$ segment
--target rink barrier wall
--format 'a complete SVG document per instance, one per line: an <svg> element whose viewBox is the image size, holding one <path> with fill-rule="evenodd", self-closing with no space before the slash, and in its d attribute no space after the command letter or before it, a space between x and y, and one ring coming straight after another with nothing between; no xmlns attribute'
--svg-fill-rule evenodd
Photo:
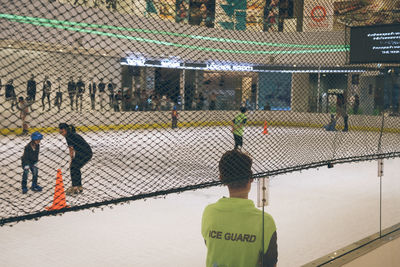
<svg viewBox="0 0 400 267"><path fill-rule="evenodd" d="M171 113L167 111L125 112L98 111L70 112L66 114L61 114L55 111L49 112L39 112L33 111L34 120L29 120L30 132L39 131L45 133L53 133L58 131L58 123L65 122L74 125L78 131L86 132L91 131L114 131L133 130L166 129L171 127ZM303 113L288 111L251 111L247 113L248 121L248 126L263 126L266 120L269 127L291 127L320 128L329 123L330 118L330 114L312 113ZM207 127L230 126L233 117L238 113L235 111L178 111L178 127L182 128L201 127ZM380 132L382 123L382 116L349 115L349 130L354 131ZM9 119L1 121L0 135L5 135L20 134L22 130L20 125L21 123L17 113L12 113L7 110L4 110L2 116ZM396 117L385 117L383 133L400 133L400 118ZM343 120L339 119L337 127L339 129L343 128Z"/></svg>
<svg viewBox="0 0 400 267"><path fill-rule="evenodd" d="M399 246L400 234L400 222L394 225L351 244L321 257L302 266L305 267L309 267L329 265L336 266L345 266L349 267L366 266L363 264L357 264L357 259L364 258L363 262L375 262L381 264L378 266L394 266L391 264L399 262L400 257L399 254L392 253L395 248ZM386 252L373 255L373 252L381 248ZM392 247L383 247L387 243L392 244ZM381 257L382 254L387 254L385 258ZM372 266L371 264L367 266Z"/></svg>

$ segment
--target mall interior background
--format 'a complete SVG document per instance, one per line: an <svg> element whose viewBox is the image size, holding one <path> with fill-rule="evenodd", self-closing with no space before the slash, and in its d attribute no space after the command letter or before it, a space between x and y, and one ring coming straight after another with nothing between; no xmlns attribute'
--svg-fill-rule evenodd
<svg viewBox="0 0 400 267"><path fill-rule="evenodd" d="M65 91L70 76L77 81L81 76L85 83L102 78L108 83L112 83L121 95L121 111L169 109L176 105L178 109L191 110L233 110L245 105L250 109L289 110L304 112L335 112L336 93L346 93L350 115L354 112L353 107L355 102L359 102L356 114L378 115L382 110L389 110L393 115L399 112L399 68L395 65L362 65L369 70L361 73L352 73L346 53L329 55L326 63L323 55L310 55L308 59L285 58L281 55L260 57L255 63L277 67L275 72L265 72L187 69L141 65L136 63L132 66L119 64L125 57L142 57L146 48L139 46L127 51L105 52L101 49L82 52L89 43L87 37L78 36L64 45L54 40L49 44L44 40L22 40L17 37L4 36L2 49L1 76L3 84L10 79L14 79L17 94L23 95L25 85L31 74L35 75L39 83L48 75L58 89ZM227 0L145 0L132 2L127 0L60 0L51 2L59 9L60 5L69 10L92 12L101 9L104 17L112 21L111 15L126 19L128 24L133 15L148 20L147 24L157 21L157 29L166 30L171 24L180 25L184 30L198 28L198 32L208 33L218 29L223 36L232 31L232 38L240 38L240 32L252 34L263 31L265 36L280 40L291 34L295 34L304 41L309 33L317 35L326 32L336 32L345 46L347 26L355 26L399 23L400 17L396 11L400 9L400 1L370 1L254 0L243 1ZM254 57L250 56L236 61L220 60L223 64L250 64ZM310 67L310 72L300 73L288 71L288 67L295 68L296 64ZM168 53L158 55L143 55L147 58L163 60L172 60ZM334 67L335 71L324 72L324 68ZM25 67L25 71L16 77L9 77L20 72ZM195 61L192 53L184 56ZM183 59L178 55L172 59ZM16 56L12 62L6 60ZM27 66L32 70L26 72Z"/></svg>

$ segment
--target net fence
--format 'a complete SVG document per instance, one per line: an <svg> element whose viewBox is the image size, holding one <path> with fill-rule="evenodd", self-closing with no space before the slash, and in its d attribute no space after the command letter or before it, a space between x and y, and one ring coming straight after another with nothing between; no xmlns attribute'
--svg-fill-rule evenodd
<svg viewBox="0 0 400 267"><path fill-rule="evenodd" d="M0 152L0 225L55 214L218 185L218 161L226 151L237 148L250 154L253 159L253 178L272 176L293 171L348 162L400 156L399 67L395 57L391 63L350 64L350 27L381 24L397 26L400 21L400 1L372 1L214 0L62 0L58 1L2 0L0 19L0 82Z"/></svg>

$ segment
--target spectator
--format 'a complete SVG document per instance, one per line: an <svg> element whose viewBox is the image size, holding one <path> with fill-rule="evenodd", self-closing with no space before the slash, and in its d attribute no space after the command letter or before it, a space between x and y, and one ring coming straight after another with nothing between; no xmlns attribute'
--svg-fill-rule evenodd
<svg viewBox="0 0 400 267"><path fill-rule="evenodd" d="M216 108L216 104L217 96L215 92L212 92L210 96L210 102L209 109L211 110L215 110Z"/></svg>
<svg viewBox="0 0 400 267"><path fill-rule="evenodd" d="M76 84L77 91L76 104L76 108L78 111L78 101L79 103L79 110L82 111L83 101L83 96L85 89L85 85L82 80L82 77L79 77L79 79L77 83Z"/></svg>
<svg viewBox="0 0 400 267"><path fill-rule="evenodd" d="M179 127L177 126L178 120L178 114L176 104L173 108L171 115L172 121L172 127L173 129Z"/></svg>
<svg viewBox="0 0 400 267"><path fill-rule="evenodd" d="M87 163L89 162L93 155L92 150L89 144L78 134L76 132L74 127L65 123L61 123L59 126L59 130L60 134L66 138L67 144L69 148L69 152L71 160L70 165L70 170L72 183L72 187L68 188L66 191L66 195L73 195L78 194L83 192L81 172L81 168Z"/></svg>
<svg viewBox="0 0 400 267"><path fill-rule="evenodd" d="M35 77L32 73L30 80L28 80L27 85L27 92L28 102L34 103L36 98L36 84Z"/></svg>
<svg viewBox="0 0 400 267"><path fill-rule="evenodd" d="M255 266L276 266L278 257L277 246L277 236L275 223L271 215L256 208L253 202L247 198L253 181L252 176L252 160L248 155L236 150L232 150L225 153L221 158L219 162L219 178L224 185L227 185L229 192L229 198L224 197L220 199L215 203L208 205L203 212L202 221L201 232L207 247L207 253L206 266L236 266L240 267Z"/></svg>
<svg viewBox="0 0 400 267"><path fill-rule="evenodd" d="M58 107L58 111L60 111L60 108L62 104L62 100L61 83L61 77L60 77L58 78L57 79L57 84L58 82L57 86L58 86L56 93L55 106L57 106Z"/></svg>
<svg viewBox="0 0 400 267"><path fill-rule="evenodd" d="M166 111L167 109L167 99L166 95L163 95L160 101L160 106L162 111Z"/></svg>
<svg viewBox="0 0 400 267"><path fill-rule="evenodd" d="M10 79L7 83L5 87L5 99L7 102L11 102L11 110L14 111L14 105L16 105L16 98L15 89L13 83L13 79Z"/></svg>
<svg viewBox="0 0 400 267"><path fill-rule="evenodd" d="M243 144L244 125L247 123L247 118L245 114L246 110L245 106L240 108L240 113L236 115L232 122L232 132L234 136L234 140L235 144L234 149L239 149L239 147L242 148Z"/></svg>
<svg viewBox="0 0 400 267"><path fill-rule="evenodd" d="M29 114L29 108L30 104L26 101L25 101L23 97L19 97L17 107L18 110L20 110L20 116L22 123L22 135L27 135L28 133L28 124L27 117Z"/></svg>
<svg viewBox="0 0 400 267"><path fill-rule="evenodd" d="M355 94L354 98L354 102L353 109L354 114L358 114L358 111L360 102L358 94Z"/></svg>
<svg viewBox="0 0 400 267"><path fill-rule="evenodd" d="M112 81L110 81L107 86L109 97L109 103L110 107L113 107L114 92L114 88L115 89L113 84Z"/></svg>
<svg viewBox="0 0 400 267"><path fill-rule="evenodd" d="M140 97L140 103L139 110L143 111L147 111L148 109L148 95L146 91L147 90L141 90Z"/></svg>
<svg viewBox="0 0 400 267"><path fill-rule="evenodd" d="M91 109L94 110L95 108L95 102L96 88L97 90L96 85L95 81L94 83L94 78L92 78L91 83L89 85L89 91L91 102Z"/></svg>
<svg viewBox="0 0 400 267"><path fill-rule="evenodd" d="M113 104L113 108L115 112L119 112L120 110L120 103L122 99L122 94L121 90L118 90L118 91L114 96Z"/></svg>
<svg viewBox="0 0 400 267"><path fill-rule="evenodd" d="M68 94L69 94L71 110L73 110L73 105L74 99L76 96L76 84L73 80L73 78L71 75L70 80L68 83Z"/></svg>
<svg viewBox="0 0 400 267"><path fill-rule="evenodd" d="M31 191L38 192L42 191L42 187L39 186L37 182L38 176L38 165L37 167L39 156L40 142L44 136L38 132L34 132L31 136L31 141L25 146L23 155L21 159L22 163L23 172L22 181L22 193L25 194L28 192L27 184L27 180L30 169L32 173L32 180Z"/></svg>
<svg viewBox="0 0 400 267"><path fill-rule="evenodd" d="M45 100L47 97L49 107L49 111L51 108L50 97L51 91L51 87L52 85L50 81L48 76L45 76L45 78L43 82L42 92L42 96L41 100L42 104L42 110L46 109L45 108Z"/></svg>
<svg viewBox="0 0 400 267"><path fill-rule="evenodd" d="M200 92L197 99L197 103L196 110L202 110L203 108L205 99L203 94L204 93Z"/></svg>
<svg viewBox="0 0 400 267"><path fill-rule="evenodd" d="M101 110L103 110L103 101L105 101L105 88L106 86L104 82L103 81L103 77L102 79L101 77L100 82L98 86L99 89L100 105Z"/></svg>
<svg viewBox="0 0 400 267"><path fill-rule="evenodd" d="M348 130L348 116L346 110L346 98L345 94L339 94L337 95L336 110L336 122L337 122L339 117L342 117L344 121L344 127L342 131L345 132L349 131Z"/></svg>

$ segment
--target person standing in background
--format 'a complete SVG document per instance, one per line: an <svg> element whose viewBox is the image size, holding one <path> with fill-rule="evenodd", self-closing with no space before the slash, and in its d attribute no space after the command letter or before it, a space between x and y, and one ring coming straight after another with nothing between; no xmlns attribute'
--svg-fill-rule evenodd
<svg viewBox="0 0 400 267"><path fill-rule="evenodd" d="M360 101L358 94L355 94L354 99L353 112L354 114L358 114L359 107Z"/></svg>
<svg viewBox="0 0 400 267"><path fill-rule="evenodd" d="M114 92L114 86L111 80L108 84L107 87L109 99L109 105L112 109L113 108Z"/></svg>
<svg viewBox="0 0 400 267"><path fill-rule="evenodd" d="M57 106L58 107L58 111L60 111L60 108L62 104L62 100L61 83L61 77L57 78L57 89L56 93L55 106Z"/></svg>
<svg viewBox="0 0 400 267"><path fill-rule="evenodd" d="M43 82L42 92L42 96L41 100L42 104L42 110L46 109L45 108L45 103L44 103L46 98L47 98L49 107L49 111L51 108L50 97L51 91L51 87L52 85L50 81L48 76L45 76L45 78Z"/></svg>
<svg viewBox="0 0 400 267"><path fill-rule="evenodd" d="M16 97L15 89L13 83L13 79L10 79L5 86L5 99L7 102L11 102L11 110L14 111L14 105L16 105L17 104Z"/></svg>
<svg viewBox="0 0 400 267"><path fill-rule="evenodd" d="M96 87L96 83L94 82L94 78L92 78L91 83L89 85L89 91L91 102L91 109L94 110L95 110L95 97L97 88Z"/></svg>
<svg viewBox="0 0 400 267"><path fill-rule="evenodd" d="M210 96L210 102L209 109L211 110L215 110L216 108L216 104L217 96L215 92L212 92Z"/></svg>
<svg viewBox="0 0 400 267"><path fill-rule="evenodd" d="M35 103L36 95L36 90L37 85L35 80L35 76L32 73L30 80L28 80L27 85L27 97L29 98L26 100L32 104L31 109L33 112L33 104Z"/></svg>
<svg viewBox="0 0 400 267"><path fill-rule="evenodd" d="M336 122L337 122L339 117L342 117L344 121L344 127L342 131L344 132L348 132L348 117L346 109L346 96L344 92L343 94L339 94L337 95L336 108Z"/></svg>
<svg viewBox="0 0 400 267"><path fill-rule="evenodd" d="M101 77L100 82L98 86L99 90L100 106L101 110L103 110L103 101L105 101L105 89L106 85L103 81L103 77L102 79Z"/></svg>
<svg viewBox="0 0 400 267"><path fill-rule="evenodd" d="M82 77L79 77L79 79L77 83L76 84L77 91L76 104L76 108L78 111L78 101L79 103L79 110L82 111L83 101L83 96L85 89L85 85L82 80Z"/></svg>
<svg viewBox="0 0 400 267"><path fill-rule="evenodd" d="M22 122L22 135L24 135L28 134L28 127L29 129L28 122L27 118L29 114L29 108L30 104L27 100L26 102L23 97L19 97L17 107L18 110L20 110L20 118Z"/></svg>
<svg viewBox="0 0 400 267"><path fill-rule="evenodd" d="M235 144L234 149L239 149L239 147L242 148L243 144L244 125L247 123L247 118L245 114L246 110L245 106L240 108L240 113L237 115L235 117L232 122L232 132L234 136L234 138Z"/></svg>
<svg viewBox="0 0 400 267"><path fill-rule="evenodd" d="M73 108L74 98L76 95L76 85L74 81L73 82L73 78L71 75L70 80L68 83L68 94L69 94L71 110L75 110Z"/></svg>
<svg viewBox="0 0 400 267"><path fill-rule="evenodd" d="M173 129L179 127L177 126L178 120L178 114L176 105L174 105L171 115L172 121L172 127Z"/></svg>

